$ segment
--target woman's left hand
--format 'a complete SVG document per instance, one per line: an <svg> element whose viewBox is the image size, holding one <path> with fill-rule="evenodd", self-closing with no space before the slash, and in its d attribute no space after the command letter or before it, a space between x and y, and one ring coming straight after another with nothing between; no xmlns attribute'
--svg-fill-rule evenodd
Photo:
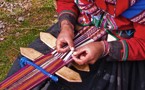
<svg viewBox="0 0 145 90"><path fill-rule="evenodd" d="M73 54L72 57L76 63L80 65L87 64L94 64L97 60L97 58L98 60L103 53L104 52L104 48L103 43L99 42L93 42L91 43L90 43L81 47L77 49L76 50Z"/></svg>

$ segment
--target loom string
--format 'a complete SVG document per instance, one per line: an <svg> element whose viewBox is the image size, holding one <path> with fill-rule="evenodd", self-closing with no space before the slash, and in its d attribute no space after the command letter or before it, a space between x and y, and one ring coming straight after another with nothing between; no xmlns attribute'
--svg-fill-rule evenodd
<svg viewBox="0 0 145 90"><path fill-rule="evenodd" d="M83 42L81 42L81 43L86 42L86 40L88 40L89 37L87 39L84 39L84 37L80 37L83 38ZM86 35L86 34L81 36L88 36L91 35L92 33L89 34L89 35ZM78 43L79 45L76 44L76 47L80 45L80 42ZM46 62L46 65L49 65L49 63ZM61 56L60 54L58 57ZM76 40L78 40L77 38ZM91 28L90 31L92 28ZM87 32L88 33L88 32ZM81 39L80 39L81 40ZM63 57L63 56L62 57ZM70 58L69 58L70 59Z"/></svg>
<svg viewBox="0 0 145 90"><path fill-rule="evenodd" d="M67 56L65 56L63 57L64 54L57 53L56 51L53 52L55 53L54 55L62 58L62 59ZM82 43L85 42L86 40L88 40L89 37L87 39L85 38L85 40L84 40L84 37L81 37L81 38L80 37L77 39L75 40L75 43L77 43L77 42L83 39L84 41L83 42L81 42ZM47 67L51 63L47 62L41 65L41 66L43 66L43 68L45 68L45 65L44 64L46 64ZM78 47L80 45L80 42L78 44L76 44L76 47ZM52 60L53 63L56 60L59 58ZM85 34L81 36L86 36L87 35L88 36L88 34ZM38 72L37 70L33 70ZM89 30L88 30L89 31ZM86 32L85 33L86 33ZM78 40L78 41L77 40ZM77 41L77 42L76 41ZM62 57L61 56L62 56ZM69 59L70 59L70 58ZM33 75L32 75L33 76ZM29 78L28 79L29 79Z"/></svg>

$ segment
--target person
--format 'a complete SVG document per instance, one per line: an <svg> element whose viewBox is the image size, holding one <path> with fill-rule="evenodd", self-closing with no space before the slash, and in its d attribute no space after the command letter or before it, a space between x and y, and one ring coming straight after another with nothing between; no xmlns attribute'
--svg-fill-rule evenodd
<svg viewBox="0 0 145 90"><path fill-rule="evenodd" d="M76 49L72 56L75 62L81 65L85 64L89 64L90 72L86 72L80 71L74 68L71 68L76 71L81 75L82 81L81 83L67 82L66 80L59 78L59 81L57 83L52 81L44 81L42 84L35 87L34 90L39 90L44 89L44 85L49 82L49 86L45 86L45 90L145 90L145 60L145 29L145 0L124 0L126 1L118 0L56 0L58 15L59 13L58 23L54 25L46 31L57 37L56 47L58 52L65 52L70 49L74 48L73 40L76 32L76 25L81 25L82 27L89 26L95 26L99 28L103 28L107 29L107 34L100 40L93 42L87 44L81 47ZM32 43L28 46L32 48L39 51L44 54L48 53L49 51L48 47L41 42L39 38ZM19 57L14 63L8 75L9 76L20 69L19 61ZM65 48L62 46L66 45L70 46ZM111 36L116 38L109 39Z"/></svg>

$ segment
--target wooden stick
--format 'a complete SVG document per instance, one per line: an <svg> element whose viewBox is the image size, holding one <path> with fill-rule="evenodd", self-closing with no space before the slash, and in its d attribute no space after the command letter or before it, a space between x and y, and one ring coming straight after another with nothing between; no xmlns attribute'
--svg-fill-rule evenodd
<svg viewBox="0 0 145 90"><path fill-rule="evenodd" d="M56 72L56 76L57 75L70 82L82 82L80 75L76 72L72 70L65 66L63 67ZM41 53L40 53L37 51L31 48L20 48L20 50L21 54L31 60L35 61L36 59L37 58L41 56L45 56Z"/></svg>

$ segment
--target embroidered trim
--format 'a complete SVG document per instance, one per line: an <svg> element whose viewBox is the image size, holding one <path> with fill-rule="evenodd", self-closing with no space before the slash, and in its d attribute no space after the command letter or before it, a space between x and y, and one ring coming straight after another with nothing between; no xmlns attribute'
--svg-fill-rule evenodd
<svg viewBox="0 0 145 90"><path fill-rule="evenodd" d="M117 30L117 26L112 16L108 13L102 10L96 6L93 2L89 1L84 1L84 2L80 0L75 0L75 1L77 5L80 10L80 14L81 14L78 19L78 21L80 24L80 25L84 26L93 24L94 25L97 27L101 28L105 28L111 30Z"/></svg>
<svg viewBox="0 0 145 90"><path fill-rule="evenodd" d="M69 10L66 10L62 11L59 15L60 18L63 14L68 14L74 17L75 19L77 16L77 15L71 11Z"/></svg>
<svg viewBox="0 0 145 90"><path fill-rule="evenodd" d="M71 27L74 31L74 25L70 22L66 20L66 22L65 20L62 24L62 21L60 27L64 26L62 25L67 25L71 26ZM61 30L62 30L62 29L61 28Z"/></svg>
<svg viewBox="0 0 145 90"><path fill-rule="evenodd" d="M131 19L131 21L141 23L145 23L145 11L143 11L143 12L136 16Z"/></svg>
<svg viewBox="0 0 145 90"><path fill-rule="evenodd" d="M106 18L107 18L108 25L108 29L111 30L118 30L118 27L115 22L113 18L114 17L110 17L112 16L108 14Z"/></svg>
<svg viewBox="0 0 145 90"><path fill-rule="evenodd" d="M128 57L128 51L129 53L128 46L125 40L121 40L121 42L123 46L123 52L122 61L126 61Z"/></svg>
<svg viewBox="0 0 145 90"><path fill-rule="evenodd" d="M103 43L104 51L101 57L103 57L109 54L110 50L110 46L108 42L106 41L100 41Z"/></svg>

